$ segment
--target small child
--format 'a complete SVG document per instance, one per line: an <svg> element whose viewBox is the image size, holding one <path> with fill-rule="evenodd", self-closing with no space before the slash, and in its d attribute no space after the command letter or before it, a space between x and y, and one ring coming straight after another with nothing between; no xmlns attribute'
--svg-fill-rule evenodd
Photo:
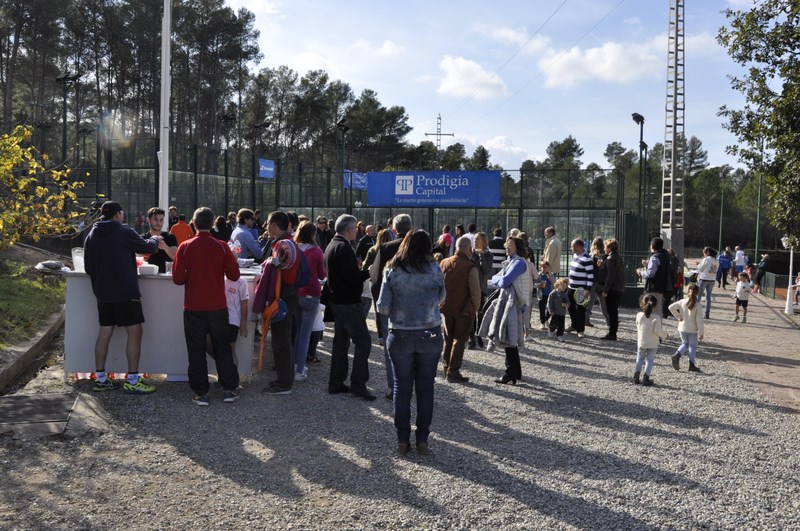
<svg viewBox="0 0 800 531"><path fill-rule="evenodd" d="M652 295L645 295L640 302L641 311L636 315L637 337L637 353L633 383L648 386L653 385L653 381L650 377L659 343L659 339L667 339L668 335L662 326L661 316L653 313L659 301ZM641 370L644 365L645 375L640 379Z"/></svg>
<svg viewBox="0 0 800 531"><path fill-rule="evenodd" d="M699 305L699 288L696 283L687 284L686 293L687 297L670 305L669 310L678 321L678 330L682 342L675 354L671 357L672 365L675 370L680 370L679 360L684 352L689 351L689 372L701 372L696 365L696 352L698 340L702 341L704 337L704 322L702 309Z"/></svg>
<svg viewBox="0 0 800 531"><path fill-rule="evenodd" d="M750 291L751 289L750 279L747 273L742 272L738 274L738 279L735 292L735 316L733 320L735 322L739 321L739 312L740 306L743 310L742 323L747 323L747 311Z"/></svg>
<svg viewBox="0 0 800 531"><path fill-rule="evenodd" d="M550 265L548 261L542 261L540 264L539 282L537 292L541 330L548 330L547 321L547 307L549 295L553 290L553 285L554 279L553 275L549 270Z"/></svg>
<svg viewBox="0 0 800 531"><path fill-rule="evenodd" d="M549 338L556 337L558 341L563 342L563 338L566 312L569 305L569 300L567 292L568 282L567 278L563 277L556 280L554 284L554 288L549 295L547 301L547 305L550 316L549 332L548 334Z"/></svg>
<svg viewBox="0 0 800 531"><path fill-rule="evenodd" d="M248 309L249 295L245 279L241 277L235 281L225 278L225 289L227 302L229 329L228 341L230 342L233 358L234 366L238 367L238 362L236 354L235 345L239 335L246 338L248 334ZM206 336L207 353L213 354L213 349L210 336Z"/></svg>

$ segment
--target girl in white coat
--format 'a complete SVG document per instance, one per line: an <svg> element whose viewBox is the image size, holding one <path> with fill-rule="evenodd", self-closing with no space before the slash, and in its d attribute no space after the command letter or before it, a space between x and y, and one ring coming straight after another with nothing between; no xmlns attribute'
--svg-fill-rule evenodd
<svg viewBox="0 0 800 531"><path fill-rule="evenodd" d="M668 335L662 326L661 316L653 312L659 303L654 295L645 295L642 299L640 305L642 311L636 315L637 337L637 356L633 380L635 384L639 384L641 370L644 365L645 374L641 379L641 384L645 386L653 385L653 381L650 377L659 343L659 338L666 339Z"/></svg>
<svg viewBox="0 0 800 531"><path fill-rule="evenodd" d="M669 309L678 321L678 329L682 342L672 359L672 365L675 370L680 370L679 361L683 353L689 352L689 372L701 372L696 365L696 353L698 340L702 341L704 337L704 318L698 303L700 290L697 284L689 284L686 289L687 297L670 305Z"/></svg>

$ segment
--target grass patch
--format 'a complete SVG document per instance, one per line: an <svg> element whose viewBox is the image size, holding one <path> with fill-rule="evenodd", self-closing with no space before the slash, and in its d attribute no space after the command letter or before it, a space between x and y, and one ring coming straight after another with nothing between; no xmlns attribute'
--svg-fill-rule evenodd
<svg viewBox="0 0 800 531"><path fill-rule="evenodd" d="M31 338L39 329L49 316L61 309L65 299L65 281L53 275L43 274L37 271L31 266L11 260L0 260L0 348Z"/></svg>

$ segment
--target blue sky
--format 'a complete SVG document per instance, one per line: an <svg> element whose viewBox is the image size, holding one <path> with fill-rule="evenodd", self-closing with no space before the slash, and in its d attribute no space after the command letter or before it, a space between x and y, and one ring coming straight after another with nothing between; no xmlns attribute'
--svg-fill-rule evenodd
<svg viewBox="0 0 800 531"><path fill-rule="evenodd" d="M479 144L489 148L492 162L515 170L525 158L543 160L548 143L573 135L585 151L582 161L608 166L602 154L609 143L617 140L627 148L637 148L639 131L630 114L634 111L645 116L644 140L650 145L664 141L667 56L668 0L562 0L430 2L417 0L388 2L349 0L343 2L298 0L257 1L226 0L235 10L244 5L256 15L256 27L260 30L261 68L287 65L301 74L317 67L350 84L356 95L366 88L375 90L384 106L404 105L413 128L407 139L416 144L435 131L437 114L442 115L442 131L456 137L442 137L442 147L461 141L470 155ZM747 7L746 0L691 0L686 2L686 135L700 138L712 165L739 165L724 149L735 141L716 114L721 105L742 106L742 96L732 91L726 76L741 72L714 40L719 27L727 22L722 12L726 7Z"/></svg>

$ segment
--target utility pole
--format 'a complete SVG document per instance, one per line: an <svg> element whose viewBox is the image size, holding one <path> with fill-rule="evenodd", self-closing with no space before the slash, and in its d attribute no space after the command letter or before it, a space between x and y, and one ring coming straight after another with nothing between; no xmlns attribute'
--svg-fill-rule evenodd
<svg viewBox="0 0 800 531"><path fill-rule="evenodd" d="M441 136L449 136L454 137L454 133L441 133L442 127L442 121L441 116L439 113L437 116L437 128L436 133L425 133L426 136L436 136L436 143L437 151L441 149Z"/></svg>

